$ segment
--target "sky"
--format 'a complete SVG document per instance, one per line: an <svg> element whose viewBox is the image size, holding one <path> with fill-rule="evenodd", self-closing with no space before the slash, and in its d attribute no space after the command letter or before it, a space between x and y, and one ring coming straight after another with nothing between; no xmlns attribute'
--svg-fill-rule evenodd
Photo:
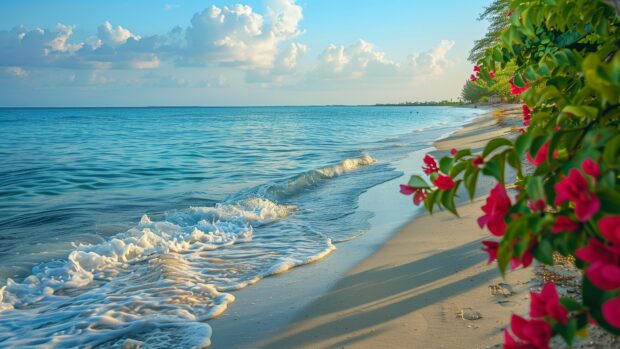
<svg viewBox="0 0 620 349"><path fill-rule="evenodd" d="M486 32L487 22L476 20L490 0L455 0L433 1L409 0L184 0L7 0L0 3L0 106L161 106L306 105L391 103L409 101L456 99L472 68L466 57L474 42Z"/></svg>

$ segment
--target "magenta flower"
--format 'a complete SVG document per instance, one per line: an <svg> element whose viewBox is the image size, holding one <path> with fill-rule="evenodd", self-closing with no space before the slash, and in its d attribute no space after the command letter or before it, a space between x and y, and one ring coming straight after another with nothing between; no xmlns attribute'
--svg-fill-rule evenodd
<svg viewBox="0 0 620 349"><path fill-rule="evenodd" d="M552 233L568 232L572 232L576 230L580 227L579 223L572 220L567 216L556 216L555 221L551 229Z"/></svg>
<svg viewBox="0 0 620 349"><path fill-rule="evenodd" d="M575 203L575 212L580 221L584 222L588 220L599 211L601 204L599 199L595 194L590 191L586 180L579 170L573 168L570 171L568 177L564 177L561 181L554 186L557 193L554 204L559 205L568 200L569 200Z"/></svg>
<svg viewBox="0 0 620 349"><path fill-rule="evenodd" d="M529 162L533 165L536 166L540 166L543 162L547 161L548 155L548 151L550 142L548 140L547 142L543 144L537 153L534 159L533 160L529 153L530 152L526 152L526 157L528 161Z"/></svg>
<svg viewBox="0 0 620 349"><path fill-rule="evenodd" d="M502 183L498 183L490 192L490 194L486 200L486 204L482 206L482 211L486 214L478 218L478 225L482 228L486 225L491 233L496 236L503 236L506 230L505 217L511 207L511 203L506 191Z"/></svg>
<svg viewBox="0 0 620 349"><path fill-rule="evenodd" d="M600 169L598 164L591 159L587 158L582 164L582 168L585 173L594 178L596 178L600 177L601 173Z"/></svg>
<svg viewBox="0 0 620 349"><path fill-rule="evenodd" d="M510 93L514 95L519 95L525 91L530 87L529 82L526 81L525 85L522 87L518 87L518 86L514 84L514 78L511 78L509 81L510 85L511 83Z"/></svg>
<svg viewBox="0 0 620 349"><path fill-rule="evenodd" d="M474 82L477 81L477 77L473 74L471 74L470 77L470 81Z"/></svg>
<svg viewBox="0 0 620 349"><path fill-rule="evenodd" d="M601 219L598 223L599 228L601 231L603 236L609 241L616 246L620 248L620 216L616 215L617 216L608 216Z"/></svg>
<svg viewBox="0 0 620 349"><path fill-rule="evenodd" d="M473 71L476 72L480 72L481 70L479 66L475 65L473 68Z"/></svg>
<svg viewBox="0 0 620 349"><path fill-rule="evenodd" d="M490 78L492 78L492 79L496 77L494 76L496 76L494 71L492 69L489 73Z"/></svg>
<svg viewBox="0 0 620 349"><path fill-rule="evenodd" d="M538 320L534 319L529 321L515 314L513 314L511 318L510 328L513 333L521 341L519 342L514 340L506 330L505 335L505 340L504 349L528 348L529 349L549 349L549 341L553 335L552 330L548 323L543 320Z"/></svg>
<svg viewBox="0 0 620 349"><path fill-rule="evenodd" d="M421 167L426 175L430 175L432 173L440 171L435 160L433 157L427 154L424 158L423 161L426 166Z"/></svg>
<svg viewBox="0 0 620 349"><path fill-rule="evenodd" d="M535 245L535 242L531 242L529 247L524 251L522 256L519 258L515 256L511 259L511 268L512 270L516 269L520 266L524 266L522 267L525 268L529 267L532 263L534 258L533 257L532 249Z"/></svg>
<svg viewBox="0 0 620 349"><path fill-rule="evenodd" d="M531 114L532 110L526 105L524 104L522 105L523 115L523 125L525 126L529 126L531 118Z"/></svg>
<svg viewBox="0 0 620 349"><path fill-rule="evenodd" d="M405 195L413 195L413 201L414 205L418 205L425 199L427 194L425 189L423 188L417 188L406 185L400 185L400 192Z"/></svg>
<svg viewBox="0 0 620 349"><path fill-rule="evenodd" d="M473 160L472 162L475 167L478 167L484 164L484 158L481 156L479 156L474 159Z"/></svg>
<svg viewBox="0 0 620 349"><path fill-rule="evenodd" d="M537 200L528 202L528 207L534 212L543 212L546 207L546 204L544 200L543 199L539 199Z"/></svg>
<svg viewBox="0 0 620 349"><path fill-rule="evenodd" d="M457 150L456 148L452 148L450 152L450 153L452 156L456 155L458 151Z"/></svg>
<svg viewBox="0 0 620 349"><path fill-rule="evenodd" d="M547 316L564 325L568 322L568 311L559 301L559 296L553 282L547 282L542 288L540 293L530 292L531 299L530 308L530 316L533 318L542 318Z"/></svg>
<svg viewBox="0 0 620 349"><path fill-rule="evenodd" d="M439 188L440 190L444 190L444 191L452 189L455 185L455 183L451 177L440 173L437 178L433 181L433 184Z"/></svg>
<svg viewBox="0 0 620 349"><path fill-rule="evenodd" d="M603 316L607 322L616 328L620 329L620 297L616 297L603 303L602 310Z"/></svg>
<svg viewBox="0 0 620 349"><path fill-rule="evenodd" d="M597 287L605 291L614 290L620 287L620 246L610 246L606 245L594 238L591 238L588 245L578 249L574 254L583 261L589 263L585 272L586 277Z"/></svg>
<svg viewBox="0 0 620 349"><path fill-rule="evenodd" d="M497 255L499 246L499 242L490 240L486 240L481 242L485 246L481 249L486 252L487 252L488 256L488 263L490 263L496 260L497 260Z"/></svg>

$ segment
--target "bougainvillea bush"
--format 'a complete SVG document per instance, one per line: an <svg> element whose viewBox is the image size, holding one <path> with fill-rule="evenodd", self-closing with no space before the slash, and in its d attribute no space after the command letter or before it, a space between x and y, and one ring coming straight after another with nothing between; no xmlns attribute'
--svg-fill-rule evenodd
<svg viewBox="0 0 620 349"><path fill-rule="evenodd" d="M546 283L540 293L532 292L529 316L513 315L505 332L505 348L548 348L551 337L559 335L570 345L577 335L586 335L588 323L598 326L615 335L620 335L620 107L620 32L617 3L591 0L543 0L521 1L506 1L510 10L506 14L510 23L475 66L470 80L492 85L497 74L507 67L516 70L507 91L522 102L523 128L515 139L496 138L490 141L479 155L467 149L453 149L450 155L437 160L427 155L424 168L427 178L413 175L408 184L401 187L402 193L413 195L415 203L424 205L431 212L439 206L457 215L454 199L460 186L465 187L470 199L474 198L478 177L492 176L498 181L486 198L478 224L488 230L491 236L482 246L503 273L509 268L529 267L534 259L543 264L553 264L553 253L575 257L577 267L583 271L581 298L560 297L553 283ZM508 166L516 173L516 182L505 183ZM528 172L521 168L528 161L534 169ZM515 189L506 190L508 184Z"/></svg>

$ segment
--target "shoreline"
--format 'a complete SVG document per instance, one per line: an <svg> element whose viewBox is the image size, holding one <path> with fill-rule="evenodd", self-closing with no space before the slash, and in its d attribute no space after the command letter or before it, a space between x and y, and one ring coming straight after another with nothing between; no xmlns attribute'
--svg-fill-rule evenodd
<svg viewBox="0 0 620 349"><path fill-rule="evenodd" d="M501 329L506 325L511 312L524 313L528 304L526 300L533 274L533 269L522 269L509 273L506 280L502 279L494 264L486 265L486 254L480 250L480 240L489 237L486 232L478 228L475 222L485 198L478 197L474 202L460 203L459 208L462 218L457 218L446 212L414 215L371 254L345 273L332 287L298 312L289 326L253 345L268 348L310 347L315 348L355 347L364 348L372 347L393 348L406 347L485 348L501 343L503 336ZM512 133L521 119L515 106L503 105L497 109L477 117L458 131L436 141L434 154L438 156L454 148L470 147L474 151L483 146L487 139ZM485 192L493 185L494 181L480 181L479 192ZM490 287L501 293L497 296L490 293ZM507 118L498 118L498 114L507 114Z"/></svg>
<svg viewBox="0 0 620 349"><path fill-rule="evenodd" d="M371 188L359 197L359 210L372 210L375 216L369 221L371 228L360 237L337 245L337 250L318 262L305 265L290 272L269 277L250 287L235 291L236 301L229 305L228 310L218 318L209 320L209 325L213 328L212 348L253 348L259 343L267 343L270 339L275 338L314 302L327 293L356 266L375 253L386 243L415 218L425 214L421 208L411 205L411 198L398 193L398 184L402 183L404 177L400 177ZM430 148L421 149L412 153L395 163L395 167L407 175L416 172L421 172L420 165L425 154L432 151L440 151L428 144ZM487 113L472 116L460 129L440 137L434 143L441 142L454 136L460 131L489 118L493 106L489 106Z"/></svg>

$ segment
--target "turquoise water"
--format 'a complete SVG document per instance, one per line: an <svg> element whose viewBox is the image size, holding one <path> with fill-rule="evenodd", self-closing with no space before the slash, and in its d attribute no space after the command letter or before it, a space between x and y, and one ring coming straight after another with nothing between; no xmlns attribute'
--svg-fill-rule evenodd
<svg viewBox="0 0 620 349"><path fill-rule="evenodd" d="M459 108L433 107L258 107L254 108L105 108L83 109L0 109L0 282L3 286L0 308L0 346L46 345L60 347L89 346L115 347L130 339L152 346L198 346L208 343L211 332L206 320L220 314L234 298L232 291L256 282L262 278L319 259L334 250L338 244L365 232L371 213L357 210L357 198L368 188L402 175L391 163L457 129L481 111Z"/></svg>

